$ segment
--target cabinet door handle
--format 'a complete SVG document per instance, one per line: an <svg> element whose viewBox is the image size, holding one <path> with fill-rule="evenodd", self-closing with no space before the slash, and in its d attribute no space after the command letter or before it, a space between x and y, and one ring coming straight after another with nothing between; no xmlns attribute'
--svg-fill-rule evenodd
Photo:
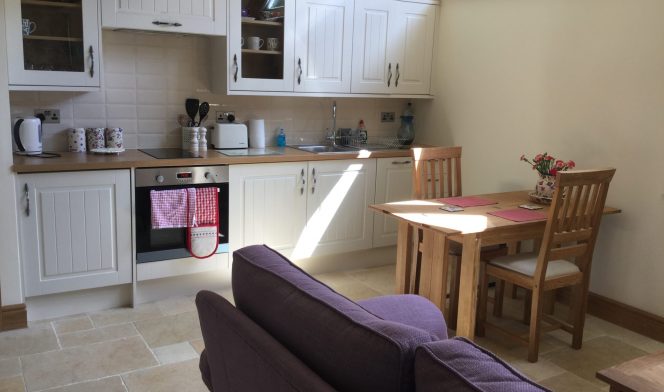
<svg viewBox="0 0 664 392"><path fill-rule="evenodd" d="M299 69L297 83L298 81L298 85L302 84L301 83L301 77L303 72L302 67L302 65L301 58L298 58L298 67Z"/></svg>
<svg viewBox="0 0 664 392"><path fill-rule="evenodd" d="M157 20L152 22L153 25L162 26L177 27L181 27L182 25L181 23L175 22L169 22L159 21Z"/></svg>
<svg viewBox="0 0 664 392"><path fill-rule="evenodd" d="M239 67L237 61L237 55L235 54L233 59L234 73L234 77L233 75L234 82L237 82L238 73Z"/></svg>
<svg viewBox="0 0 664 392"><path fill-rule="evenodd" d="M395 87L398 87L399 79L400 78L399 63L397 63L396 68L396 72Z"/></svg>
<svg viewBox="0 0 664 392"><path fill-rule="evenodd" d="M27 183L25 184L24 185L24 193L26 200L26 206L25 210L26 216L30 217L30 205L29 188Z"/></svg>
<svg viewBox="0 0 664 392"><path fill-rule="evenodd" d="M312 168L312 194L316 193L315 192L315 188L317 180L316 179L316 173L315 168Z"/></svg>
<svg viewBox="0 0 664 392"><path fill-rule="evenodd" d="M300 194L303 195L304 193L306 183L305 176L305 170L303 169L301 169L301 183Z"/></svg>
<svg viewBox="0 0 664 392"><path fill-rule="evenodd" d="M91 44L89 48L90 64L89 73L91 78L95 77L94 76L94 51L92 46Z"/></svg>
<svg viewBox="0 0 664 392"><path fill-rule="evenodd" d="M388 65L388 75L387 86L390 87L392 75L391 64L390 62Z"/></svg>
<svg viewBox="0 0 664 392"><path fill-rule="evenodd" d="M391 164L396 165L404 165L409 164L412 162L408 160L404 160L406 161L392 161Z"/></svg>

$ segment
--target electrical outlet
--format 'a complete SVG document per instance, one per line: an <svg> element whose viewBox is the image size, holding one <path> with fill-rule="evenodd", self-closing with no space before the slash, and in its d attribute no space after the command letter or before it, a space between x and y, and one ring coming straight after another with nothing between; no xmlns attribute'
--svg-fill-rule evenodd
<svg viewBox="0 0 664 392"><path fill-rule="evenodd" d="M395 112L381 112L381 122L394 122L395 120Z"/></svg>
<svg viewBox="0 0 664 392"><path fill-rule="evenodd" d="M58 109L34 109L34 115L42 114L44 117L44 123L57 124L61 123L60 122L60 110Z"/></svg>
<svg viewBox="0 0 664 392"><path fill-rule="evenodd" d="M216 111L215 113L216 117L216 122L223 122L228 120L228 116L231 115L235 116L235 113L232 111L224 112L220 111Z"/></svg>

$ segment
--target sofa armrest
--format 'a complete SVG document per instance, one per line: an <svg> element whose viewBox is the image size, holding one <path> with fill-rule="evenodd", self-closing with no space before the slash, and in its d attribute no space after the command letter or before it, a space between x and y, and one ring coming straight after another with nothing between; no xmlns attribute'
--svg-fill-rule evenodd
<svg viewBox="0 0 664 392"><path fill-rule="evenodd" d="M526 377L496 356L488 351L463 338L454 338L441 341L422 344L416 351L415 366L416 392L435 392L448 390L458 392L535 392L551 391L537 384Z"/></svg>
<svg viewBox="0 0 664 392"><path fill-rule="evenodd" d="M447 327L442 313L430 300L418 295L402 294L400 295L388 295L357 301L357 304L376 316L384 320L396 322L418 328L428 332L439 339L447 339Z"/></svg>
<svg viewBox="0 0 664 392"><path fill-rule="evenodd" d="M258 325L222 297L210 291L200 291L196 297L196 301L205 347L200 363L202 378L211 391L237 391L326 392L334 390L307 366Z"/></svg>

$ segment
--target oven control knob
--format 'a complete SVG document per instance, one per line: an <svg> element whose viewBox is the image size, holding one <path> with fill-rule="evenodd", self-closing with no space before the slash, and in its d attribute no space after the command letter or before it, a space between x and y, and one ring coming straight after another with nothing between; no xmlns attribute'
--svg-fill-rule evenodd
<svg viewBox="0 0 664 392"><path fill-rule="evenodd" d="M164 176L162 175L158 175L157 177L156 175L155 181L159 183L163 183L164 181Z"/></svg>
<svg viewBox="0 0 664 392"><path fill-rule="evenodd" d="M207 171L204 175L205 179L210 180L214 179L213 178L213 177L212 173L208 172Z"/></svg>

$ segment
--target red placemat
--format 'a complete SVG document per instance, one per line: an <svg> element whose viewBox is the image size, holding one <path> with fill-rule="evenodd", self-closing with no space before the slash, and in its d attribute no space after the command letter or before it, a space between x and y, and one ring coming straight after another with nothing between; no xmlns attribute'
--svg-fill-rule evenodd
<svg viewBox="0 0 664 392"><path fill-rule="evenodd" d="M516 222L523 222L541 220L547 220L547 214L541 212L528 210L520 208L514 209L493 211L487 213L492 215Z"/></svg>
<svg viewBox="0 0 664 392"><path fill-rule="evenodd" d="M488 205L497 204L497 201L490 199L473 196L464 196L460 197L455 197L441 198L436 200L438 201L447 204L455 205L456 206L465 208L466 207L483 206Z"/></svg>

